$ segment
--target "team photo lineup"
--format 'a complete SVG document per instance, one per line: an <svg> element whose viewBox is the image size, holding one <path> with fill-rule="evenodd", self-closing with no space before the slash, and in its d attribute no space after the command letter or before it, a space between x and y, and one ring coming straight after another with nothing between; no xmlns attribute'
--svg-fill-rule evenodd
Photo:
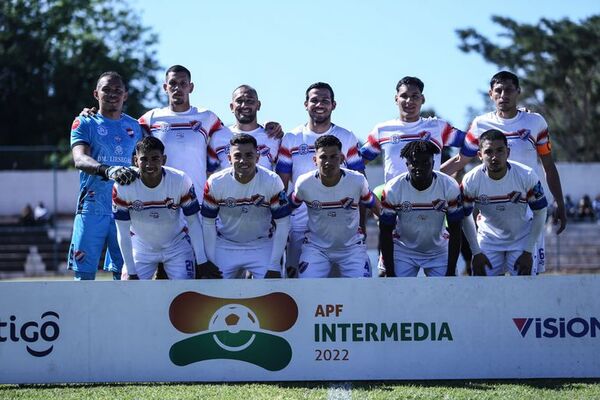
<svg viewBox="0 0 600 400"><path fill-rule="evenodd" d="M560 233L565 229L566 215L560 179L552 154L547 122L541 115L517 106L520 93L519 77L508 71L497 72L489 81L488 93L496 110L476 117L465 132L436 117L421 117L425 84L417 77L407 76L399 80L394 90L399 118L375 124L362 147L353 132L331 122L336 105L333 87L321 81L309 86L303 96L309 121L285 133L277 121L259 125L260 97L253 87L243 84L232 91L230 107L236 122L227 128L212 111L189 104L194 86L190 70L176 64L165 72L163 87L169 106L150 110L137 119L122 113L128 92L126 80L116 72L102 72L93 91L98 106L83 110L72 123L70 140L74 165L80 172L80 186L67 265L76 280L94 280L105 249L104 270L112 273L114 279L279 278L380 277L455 276L461 249L467 260L467 274L480 276L537 275L544 272L544 232L548 203L540 180L545 180L556 204ZM366 227L369 217L378 221L379 265L371 265L366 246ZM382 156L385 182L380 188L370 188L364 166ZM457 153L442 163L442 150L449 146ZM462 171L473 159L481 161L463 176ZM544 174L539 177L535 171L540 161Z"/></svg>

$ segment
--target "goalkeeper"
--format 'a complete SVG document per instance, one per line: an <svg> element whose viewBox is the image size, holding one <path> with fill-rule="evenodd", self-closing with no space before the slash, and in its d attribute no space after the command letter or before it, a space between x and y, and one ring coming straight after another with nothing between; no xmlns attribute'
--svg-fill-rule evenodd
<svg viewBox="0 0 600 400"><path fill-rule="evenodd" d="M123 259L118 246L116 226L112 214L112 188L114 182L124 185L130 184L138 177L131 165L136 142L142 139L142 131L136 120L122 113L123 105L127 98L127 88L121 76L115 72L105 72L99 76L93 95L98 100L99 110L98 114L89 117L79 116L73 121L70 140L75 167L80 170L80 187L71 243L68 256L68 269L75 271L74 280L94 280L104 248L108 247L107 255L104 263L104 269L113 273L113 279L120 279Z"/></svg>

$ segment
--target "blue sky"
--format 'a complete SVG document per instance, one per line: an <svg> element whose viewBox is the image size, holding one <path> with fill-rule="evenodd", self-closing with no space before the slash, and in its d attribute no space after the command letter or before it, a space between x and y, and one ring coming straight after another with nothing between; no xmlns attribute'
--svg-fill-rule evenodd
<svg viewBox="0 0 600 400"><path fill-rule="evenodd" d="M438 115L463 130L470 121L467 112L469 106L484 108L481 92L487 90L488 79L496 72L496 66L485 63L479 55L462 53L457 46L459 42L454 30L471 26L488 37L495 37L501 30L489 20L492 15L508 16L520 22L535 23L541 18L579 20L600 12L600 2L590 0L550 1L458 1L424 0L411 2L403 1L306 0L300 1L192 1L131 0L131 5L141 13L143 23L159 34L158 58L163 67L181 63L191 70L195 87L191 104L211 109L228 125L234 121L228 107L232 90L243 82L257 88L262 105L258 121L272 120L279 121L287 131L306 121L307 115L303 105L305 89L313 82L325 81L333 86L337 103L333 116L334 123L351 130L363 140L375 123L399 116L394 102L395 84L404 75L419 76L425 83L426 107L435 109Z"/></svg>

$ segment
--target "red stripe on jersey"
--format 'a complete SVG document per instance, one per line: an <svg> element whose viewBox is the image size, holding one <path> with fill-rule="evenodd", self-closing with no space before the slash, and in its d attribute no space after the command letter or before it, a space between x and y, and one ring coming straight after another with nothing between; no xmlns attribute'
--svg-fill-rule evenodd
<svg viewBox="0 0 600 400"><path fill-rule="evenodd" d="M141 127L147 136L148 135L152 132L151 131L150 127L146 121L143 117L138 118L138 122Z"/></svg>
<svg viewBox="0 0 600 400"><path fill-rule="evenodd" d="M129 203L123 200L118 197L118 193L116 187L113 186L112 193L112 199L114 203L122 207L128 207L129 205Z"/></svg>
<svg viewBox="0 0 600 400"><path fill-rule="evenodd" d="M211 127L208 132L208 136L212 136L213 133L218 130L221 129L222 125L223 125L220 119L218 117L217 120L215 122Z"/></svg>
<svg viewBox="0 0 600 400"><path fill-rule="evenodd" d="M469 143L471 143L477 146L479 145L479 141L477 137L469 130L467 133L465 140Z"/></svg>
<svg viewBox="0 0 600 400"><path fill-rule="evenodd" d="M216 152L210 147L207 148L207 153L210 158L217 159L218 157Z"/></svg>
<svg viewBox="0 0 600 400"><path fill-rule="evenodd" d="M375 148L379 150L381 149L379 141L372 135L369 135L367 140L370 145Z"/></svg>
<svg viewBox="0 0 600 400"><path fill-rule="evenodd" d="M358 155L358 148L354 146L348 150L347 157L349 159L351 157Z"/></svg>
<svg viewBox="0 0 600 400"><path fill-rule="evenodd" d="M280 146L278 154L283 156L291 158L291 152L286 148L282 146Z"/></svg>
<svg viewBox="0 0 600 400"><path fill-rule="evenodd" d="M447 145L449 141L450 136L454 128L447 123L446 124L442 133L442 141L444 145Z"/></svg>
<svg viewBox="0 0 600 400"><path fill-rule="evenodd" d="M73 130L77 129L80 125L80 121L77 117L73 122L71 128L71 130Z"/></svg>

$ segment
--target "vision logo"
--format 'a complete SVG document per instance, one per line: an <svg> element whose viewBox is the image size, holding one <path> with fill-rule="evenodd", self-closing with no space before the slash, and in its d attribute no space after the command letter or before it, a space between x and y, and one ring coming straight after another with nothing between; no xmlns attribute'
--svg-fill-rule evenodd
<svg viewBox="0 0 600 400"><path fill-rule="evenodd" d="M286 367L291 360L292 352L290 344L283 338L272 333L286 331L294 325L298 316L298 308L296 303L288 294L277 292L259 297L236 299L213 297L194 292L186 292L179 295L172 301L169 312L171 322L175 328L184 333L198 333L196 335L173 344L169 354L171 360L175 365L184 366L196 362L215 359L227 359L249 362L270 371L277 371Z"/></svg>
<svg viewBox="0 0 600 400"><path fill-rule="evenodd" d="M568 336L578 338L587 336L595 338L600 330L600 321L596 318L592 317L587 319L579 317L568 319L562 317L558 318L513 318L514 323L523 338L525 338L529 331L533 331L535 338L553 338L557 337L564 338Z"/></svg>

